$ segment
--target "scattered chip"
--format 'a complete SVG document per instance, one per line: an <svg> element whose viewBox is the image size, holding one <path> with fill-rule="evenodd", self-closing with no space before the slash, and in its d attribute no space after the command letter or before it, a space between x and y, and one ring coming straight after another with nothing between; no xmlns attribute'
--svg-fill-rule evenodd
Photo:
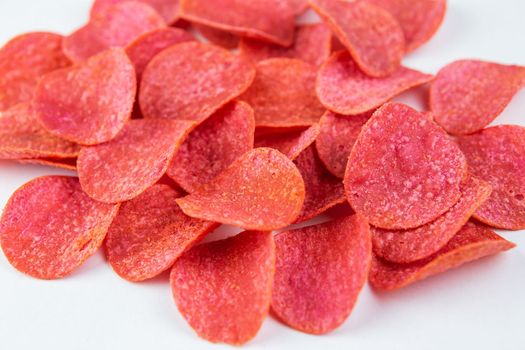
<svg viewBox="0 0 525 350"><path fill-rule="evenodd" d="M305 130L295 130L282 132L270 133L256 134L255 143L255 147L267 147L276 149L292 160L296 159L299 155L302 152L307 148L314 143L319 134L319 124L315 124Z"/></svg>
<svg viewBox="0 0 525 350"><path fill-rule="evenodd" d="M170 24L174 24L178 20L179 0L136 0L150 6L157 11L159 15L163 18L166 23ZM91 18L95 18L100 14L102 14L114 5L125 2L129 2L129 0L95 0L92 6L90 16Z"/></svg>
<svg viewBox="0 0 525 350"><path fill-rule="evenodd" d="M34 159L24 159L18 160L19 163L26 164L34 164L48 166L50 167L63 169L67 170L76 171L76 164L77 158L36 158Z"/></svg>
<svg viewBox="0 0 525 350"><path fill-rule="evenodd" d="M238 36L223 30L218 29L197 23L192 25L201 35L211 43L217 45L226 49L236 49L239 45L240 38Z"/></svg>

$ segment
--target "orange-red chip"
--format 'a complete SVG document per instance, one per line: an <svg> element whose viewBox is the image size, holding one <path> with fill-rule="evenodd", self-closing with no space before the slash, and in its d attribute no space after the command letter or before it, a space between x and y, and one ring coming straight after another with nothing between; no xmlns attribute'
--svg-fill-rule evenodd
<svg viewBox="0 0 525 350"><path fill-rule="evenodd" d="M170 280L174 299L180 312L199 336L212 342L220 342L235 345L244 344L256 335L269 311L275 270L275 246L271 232L251 232L247 231L228 239L200 245L193 248L176 261L171 272Z"/></svg>
<svg viewBox="0 0 525 350"><path fill-rule="evenodd" d="M196 23L192 25L201 35L211 43L217 45L226 49L236 49L239 45L240 38L236 35L223 30L218 29L200 24Z"/></svg>
<svg viewBox="0 0 525 350"><path fill-rule="evenodd" d="M63 169L67 170L76 171L76 164L77 158L36 158L32 159L24 159L18 160L19 163L26 164L34 164L46 166Z"/></svg>
<svg viewBox="0 0 525 350"><path fill-rule="evenodd" d="M314 143L319 134L319 124L315 124L305 130L295 130L282 132L257 134L255 140L255 147L267 147L276 149L292 160L295 160L299 155L302 152L307 148Z"/></svg>
<svg viewBox="0 0 525 350"><path fill-rule="evenodd" d="M170 24L174 24L178 20L179 0L136 0L136 1L144 3L150 6L157 11L159 15L163 18L166 23ZM113 5L125 2L129 2L131 0L95 0L91 8L90 17L93 18L103 13L113 6Z"/></svg>

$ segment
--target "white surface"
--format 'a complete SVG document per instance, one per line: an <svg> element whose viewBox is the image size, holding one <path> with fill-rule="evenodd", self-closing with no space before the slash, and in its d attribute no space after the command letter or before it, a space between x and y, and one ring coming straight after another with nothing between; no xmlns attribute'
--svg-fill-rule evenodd
<svg viewBox="0 0 525 350"><path fill-rule="evenodd" d="M525 345L525 232L503 232L504 237L518 244L518 248L499 256L482 260L393 293L379 295L365 288L351 317L341 328L326 336L311 336L294 331L270 318L265 323L258 336L245 347L252 349L296 349L343 348L364 350L369 349L523 349ZM29 349L203 349L228 347L209 344L197 337L178 313L172 299L166 276L142 284L130 284L117 277L100 254L92 258L72 276L63 280L46 282L29 278L14 270L0 253L0 348L8 350ZM433 40L405 59L405 65L435 73L439 67L458 58L478 58L525 65L524 22L525 0L451 0L445 23ZM14 35L27 31L46 30L68 33L83 22L87 17L90 0L0 0L0 45ZM0 206L4 205L11 193L23 183L39 175L66 172L43 167L0 162ZM525 91L521 91L496 123L525 124ZM410 102L417 101L418 94L412 93L401 99Z"/></svg>

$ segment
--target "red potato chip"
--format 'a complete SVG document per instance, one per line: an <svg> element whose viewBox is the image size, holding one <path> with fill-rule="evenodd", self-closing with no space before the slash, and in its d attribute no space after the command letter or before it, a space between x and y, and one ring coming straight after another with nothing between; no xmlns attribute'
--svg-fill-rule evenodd
<svg viewBox="0 0 525 350"><path fill-rule="evenodd" d="M248 229L261 230L272 230L282 228L294 222L300 213L305 197L304 183L301 174L292 161L278 151L268 148L257 148L239 158L210 182L200 187L193 193L177 201L182 210L189 216L206 220L228 224Z"/></svg>
<svg viewBox="0 0 525 350"><path fill-rule="evenodd" d="M150 6L157 11L159 15L163 18L166 23L173 24L178 20L179 0L138 0L138 2L141 2ZM91 8L90 17L94 18L108 10L111 6L125 2L129 2L129 0L95 0Z"/></svg>
<svg viewBox="0 0 525 350"><path fill-rule="evenodd" d="M167 171L168 175L187 192L191 193L204 184L208 183L238 158L253 148L255 124L252 107L243 102L232 102L221 109L201 124L193 131L182 145L174 157Z"/></svg>
<svg viewBox="0 0 525 350"><path fill-rule="evenodd" d="M446 246L437 253L427 259L409 264L398 264L384 261L376 257L372 260L372 264L369 277L370 284L376 289L389 291L399 289L428 277L441 273L477 259L492 255L514 248L515 244L504 239L486 227L473 222L469 222L450 240Z"/></svg>
<svg viewBox="0 0 525 350"><path fill-rule="evenodd" d="M77 165L80 181L83 189L90 197L105 203L114 203L130 200L138 196L158 181L164 174L173 156L194 126L194 123L187 121L171 121L155 119L137 119L129 122L115 139L106 143L90 147L84 147L79 154Z"/></svg>
<svg viewBox="0 0 525 350"><path fill-rule="evenodd" d="M464 226L475 211L490 195L492 188L488 183L470 176L462 188L462 193L460 199L451 209L434 221L414 229L406 230L385 230L377 228L372 228L372 240L375 254L385 260L397 263L409 263L426 258L435 253L445 246L452 237Z"/></svg>
<svg viewBox="0 0 525 350"><path fill-rule="evenodd" d="M118 210L118 205L110 205L97 202L88 197L82 190L77 178L61 176L47 176L32 180L17 190L11 197L4 210L0 224L0 243L3 251L9 262L18 270L33 277L43 279L57 279L69 275L97 250L104 240L107 230Z"/></svg>
<svg viewBox="0 0 525 350"><path fill-rule="evenodd" d="M20 103L30 102L32 100L37 83L41 76L52 71L68 66L70 63L61 50L62 36L52 33L36 32L34 33L29 33L18 36L11 40L0 49L0 111L6 110Z"/></svg>
<svg viewBox="0 0 525 350"><path fill-rule="evenodd" d="M368 224L362 216L356 215L341 218L324 224L306 227L281 233L275 236L276 252L276 268L271 307L274 314L284 323L300 331L313 334L321 334L329 332L340 326L349 316L366 281L371 261L371 251L370 234Z"/></svg>
<svg viewBox="0 0 525 350"><path fill-rule="evenodd" d="M275 246L271 232L253 232L248 231L227 239L204 244L195 247L184 254L174 263L170 280L175 303L183 316L200 337L215 343L220 342L235 345L241 345L252 339L258 332L269 311L275 267Z"/></svg>
<svg viewBox="0 0 525 350"><path fill-rule="evenodd" d="M196 23L192 25L201 35L211 43L226 49L236 49L239 45L240 38L238 36L228 32L201 24Z"/></svg>
<svg viewBox="0 0 525 350"><path fill-rule="evenodd" d="M342 51L334 54L320 67L317 78L316 87L317 96L322 104L328 109L343 115L355 115L369 111L378 107L399 94L416 86L421 85L433 79L432 75L426 74L401 66L394 71L389 76L382 78L374 78L368 76L360 70L348 52Z"/></svg>
<svg viewBox="0 0 525 350"><path fill-rule="evenodd" d="M220 108L244 92L252 83L255 76L255 70L252 65L226 50L209 44L194 42L189 42L176 45L158 54L145 69L141 83L139 98L141 110L145 118L183 119L201 122L210 116Z"/></svg>
<svg viewBox="0 0 525 350"><path fill-rule="evenodd" d="M474 215L475 218L493 227L511 230L525 229L525 127L510 125L502 125L485 129L475 134L462 136L457 139L459 145L466 157L470 172L475 176L490 183L493 188L490 198L480 206Z"/></svg>
<svg viewBox="0 0 525 350"><path fill-rule="evenodd" d="M247 38L243 38L240 43L239 49L242 56L255 62L273 58L293 58L300 59L315 66L319 66L329 57L331 50L332 31L323 24L311 24L301 25L296 28L294 43L289 47L284 47L274 44Z"/></svg>
<svg viewBox="0 0 525 350"><path fill-rule="evenodd" d="M139 196L132 200L122 204L118 214L109 229L105 243L107 259L117 274L128 281L137 282L152 278L171 268L177 258L185 251L218 226L218 224L206 221L191 218L182 213L175 200L181 194L166 184L157 184L147 190Z"/></svg>
<svg viewBox="0 0 525 350"><path fill-rule="evenodd" d="M319 124L315 124L305 130L291 131L284 132L256 135L255 142L255 148L264 147L273 148L278 150L292 160L296 159L299 155L302 152L314 143L319 134Z"/></svg>
<svg viewBox="0 0 525 350"><path fill-rule="evenodd" d="M405 105L398 103L387 103L375 112L362 130L350 154L344 180L347 199L354 210L368 218L372 225L387 229L408 229L417 227L434 220L451 208L459 199L461 194L460 186L467 177L467 166L465 157L459 148L442 129L435 124L424 114L420 113Z"/></svg>
<svg viewBox="0 0 525 350"><path fill-rule="evenodd" d="M19 163L26 164L34 164L47 166L57 168L74 171L76 171L76 164L77 158L38 158L34 159L24 159L18 160Z"/></svg>
<svg viewBox="0 0 525 350"><path fill-rule="evenodd" d="M111 140L119 133L130 118L136 92L136 79L133 66L122 49L109 49L79 65L50 73L41 79L36 91L33 103L36 116L47 130L57 136L84 145L93 145Z"/></svg>
<svg viewBox="0 0 525 350"><path fill-rule="evenodd" d="M250 104L254 110L256 127L298 127L309 126L319 121L325 109L320 103L315 93L315 85L316 67L297 59L281 58L274 58L259 62L256 66L257 74L253 83L250 87L240 98Z"/></svg>
<svg viewBox="0 0 525 350"><path fill-rule="evenodd" d="M460 60L447 65L439 71L430 89L430 107L436 122L448 132L456 135L473 133L481 130L501 114L513 97L525 84L525 67L505 65L495 63L473 60Z"/></svg>
<svg viewBox="0 0 525 350"><path fill-rule="evenodd" d="M309 0L310 5L314 10L332 30L342 44L346 47L361 70L370 77L384 77L393 73L399 68L401 60L405 52L404 34L398 22L391 14L379 7L362 1L349 2L336 0Z"/></svg>

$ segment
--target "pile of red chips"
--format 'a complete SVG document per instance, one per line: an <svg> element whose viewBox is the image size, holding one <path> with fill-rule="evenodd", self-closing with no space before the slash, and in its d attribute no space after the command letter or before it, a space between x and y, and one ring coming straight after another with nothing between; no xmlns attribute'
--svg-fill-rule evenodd
<svg viewBox="0 0 525 350"><path fill-rule="evenodd" d="M516 92L525 85L525 67L470 60L452 62L434 76L401 66L403 56L431 39L445 16L446 0L309 0L146 0L140 1L96 0L88 23L67 37L49 33L29 33L14 38L0 50L0 158L77 170L79 177L49 176L34 179L16 191L6 206L0 224L0 242L7 259L18 270L39 279L55 279L69 275L103 245L111 267L124 279L136 282L150 279L171 268L171 289L180 312L200 336L213 342L243 344L255 336L270 309L281 322L306 333L321 334L335 329L347 319L366 280L377 290L394 290L459 265L515 246L488 228L525 229L525 127L507 125L484 128L500 114ZM404 91L429 83L429 111L420 112L390 100ZM343 202L351 205L345 214L326 222L290 230L289 225L310 219ZM236 236L211 243L198 243L223 223L249 230ZM321 17L322 23L296 26L296 18L310 7ZM196 41L195 31L214 44Z"/></svg>

